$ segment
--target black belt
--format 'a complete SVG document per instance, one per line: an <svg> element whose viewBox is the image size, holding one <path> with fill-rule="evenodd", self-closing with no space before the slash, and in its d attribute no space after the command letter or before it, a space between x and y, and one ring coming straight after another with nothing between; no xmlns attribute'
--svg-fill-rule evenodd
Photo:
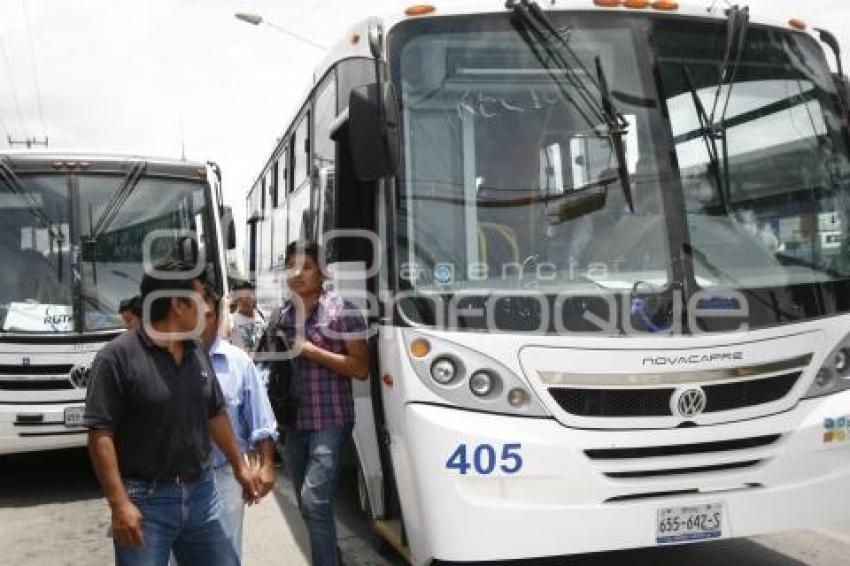
<svg viewBox="0 0 850 566"><path fill-rule="evenodd" d="M153 479L151 478L124 478L129 481L139 481L148 483L165 484L181 484L192 483L200 480L202 476L202 472L198 472L194 473L168 474Z"/></svg>

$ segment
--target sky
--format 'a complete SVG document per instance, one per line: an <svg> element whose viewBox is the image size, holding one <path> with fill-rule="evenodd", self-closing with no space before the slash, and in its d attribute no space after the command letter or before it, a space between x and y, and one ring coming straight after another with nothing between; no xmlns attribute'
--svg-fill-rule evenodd
<svg viewBox="0 0 850 566"><path fill-rule="evenodd" d="M253 26L235 19L235 12L250 12L326 47L335 44L353 24L369 16L401 11L415 1L383 0L127 0L0 0L0 150L8 146L6 135L16 139L49 137L50 149L88 150L172 157L217 161L223 170L225 198L242 226L246 193L310 86L313 69L325 52L266 25ZM831 29L850 53L850 3L845 0L749 0L752 14L783 20L799 16L813 26ZM591 0L572 0L569 5L591 4ZM701 0L690 4L709 6L711 0ZM245 230L239 229L240 246Z"/></svg>

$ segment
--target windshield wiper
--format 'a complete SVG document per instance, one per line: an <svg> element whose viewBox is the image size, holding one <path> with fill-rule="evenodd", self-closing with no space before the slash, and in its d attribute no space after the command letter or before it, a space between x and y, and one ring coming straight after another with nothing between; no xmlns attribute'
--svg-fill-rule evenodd
<svg viewBox="0 0 850 566"><path fill-rule="evenodd" d="M720 69L719 80L716 89L710 120L711 124L718 124L722 128L728 108L736 74L743 54L749 23L749 7L741 8L737 5L732 5L727 12L727 29L726 44L723 62ZM723 84L729 84L726 97L719 120L715 120L717 108L721 97ZM734 63L732 59L734 49Z"/></svg>
<svg viewBox="0 0 850 566"><path fill-rule="evenodd" d="M625 151L624 136L627 132L629 124L622 114L617 111L612 97L608 88L607 81L602 67L600 58L596 56L596 63L599 86L606 118L608 124L609 138L613 146L616 156L619 176L624 197L631 213L635 212Z"/></svg>
<svg viewBox="0 0 850 566"><path fill-rule="evenodd" d="M730 210L726 180L718 152L717 142L721 141L725 147L725 131L721 132L711 124L711 118L707 113L694 85L688 66L682 65L682 71L684 80L691 96L696 114L699 121L699 127L698 132L704 143L709 160L709 168L715 183L724 211L728 214ZM724 158L728 152L724 150Z"/></svg>
<svg viewBox="0 0 850 566"><path fill-rule="evenodd" d="M586 88L573 70L556 51L552 49L539 26L529 12L526 4L517 0L507 0L506 7L512 11L516 17L510 21L522 39L529 47L542 68L546 70L566 100L572 104L594 134L598 134L597 128L600 121L604 121L599 107L588 94ZM588 111L577 101L569 91L567 85L575 88L582 101L594 116L588 115ZM564 76L559 75L555 70L563 72ZM531 36L530 32L535 34L535 38Z"/></svg>
<svg viewBox="0 0 850 566"><path fill-rule="evenodd" d="M683 64L682 71L686 85L690 92L699 121L699 133L705 143L710 165L724 210L728 213L730 209L730 191L731 179L730 175L726 118L736 76L744 50L749 24L749 8L733 5L727 11L727 21L726 44L710 115L706 110L697 92L688 67ZM725 83L728 85L720 114L717 114ZM722 161L718 151L717 142L719 142Z"/></svg>
<svg viewBox="0 0 850 566"><path fill-rule="evenodd" d="M92 226L88 241L91 244L96 243L99 238L112 223L123 205L131 194L141 178L147 165L146 161L142 161L134 164L122 183L113 194L112 198L107 204L97 223Z"/></svg>
<svg viewBox="0 0 850 566"><path fill-rule="evenodd" d="M529 45L541 64L550 74L567 100L572 104L598 135L608 138L617 160L617 167L622 190L630 211L634 214L634 207L625 152L624 137L628 130L628 121L616 109L599 57L595 60L597 80L596 81L564 37L555 27L543 10L533 0L506 0L506 8L512 11L515 17L512 22L523 40ZM580 99L588 108L596 121L605 124L601 128L590 119L577 101L569 93L561 78L551 71L550 61L555 64L557 70L563 72L570 85L574 87ZM580 77L567 58L571 58L585 78ZM587 82L599 92L598 100L593 95ZM545 60L536 48L538 44L548 56Z"/></svg>

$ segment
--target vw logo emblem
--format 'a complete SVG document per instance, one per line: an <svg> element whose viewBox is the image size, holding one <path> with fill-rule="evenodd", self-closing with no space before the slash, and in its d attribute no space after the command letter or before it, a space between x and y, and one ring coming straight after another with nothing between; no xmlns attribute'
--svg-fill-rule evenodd
<svg viewBox="0 0 850 566"><path fill-rule="evenodd" d="M684 418L692 418L700 414L705 410L707 403L707 398L705 392L700 388L690 388L679 391L675 394L672 401L674 413Z"/></svg>
<svg viewBox="0 0 850 566"><path fill-rule="evenodd" d="M90 367L83 365L75 365L71 370L68 377L71 384L78 389L84 389L88 387L90 379Z"/></svg>
<svg viewBox="0 0 850 566"><path fill-rule="evenodd" d="M22 366L30 366L31 364L31 358L29 357L23 357L22 360Z"/></svg>

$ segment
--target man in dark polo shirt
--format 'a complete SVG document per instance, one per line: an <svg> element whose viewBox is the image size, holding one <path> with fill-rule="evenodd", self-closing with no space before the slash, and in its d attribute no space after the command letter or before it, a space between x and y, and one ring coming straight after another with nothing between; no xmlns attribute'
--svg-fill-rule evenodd
<svg viewBox="0 0 850 566"><path fill-rule="evenodd" d="M249 503L256 500L259 489L257 477L243 461L225 409L224 397L205 351L196 339L204 322L204 286L199 279L189 276L189 267L180 261L169 261L144 276L141 286L143 310L142 325L107 344L94 359L84 418L89 429L89 450L95 470L111 509L116 564L123 565L167 565L172 549L181 566L238 565L239 560L225 536L220 520L221 506L210 469L211 438L228 459Z"/></svg>

